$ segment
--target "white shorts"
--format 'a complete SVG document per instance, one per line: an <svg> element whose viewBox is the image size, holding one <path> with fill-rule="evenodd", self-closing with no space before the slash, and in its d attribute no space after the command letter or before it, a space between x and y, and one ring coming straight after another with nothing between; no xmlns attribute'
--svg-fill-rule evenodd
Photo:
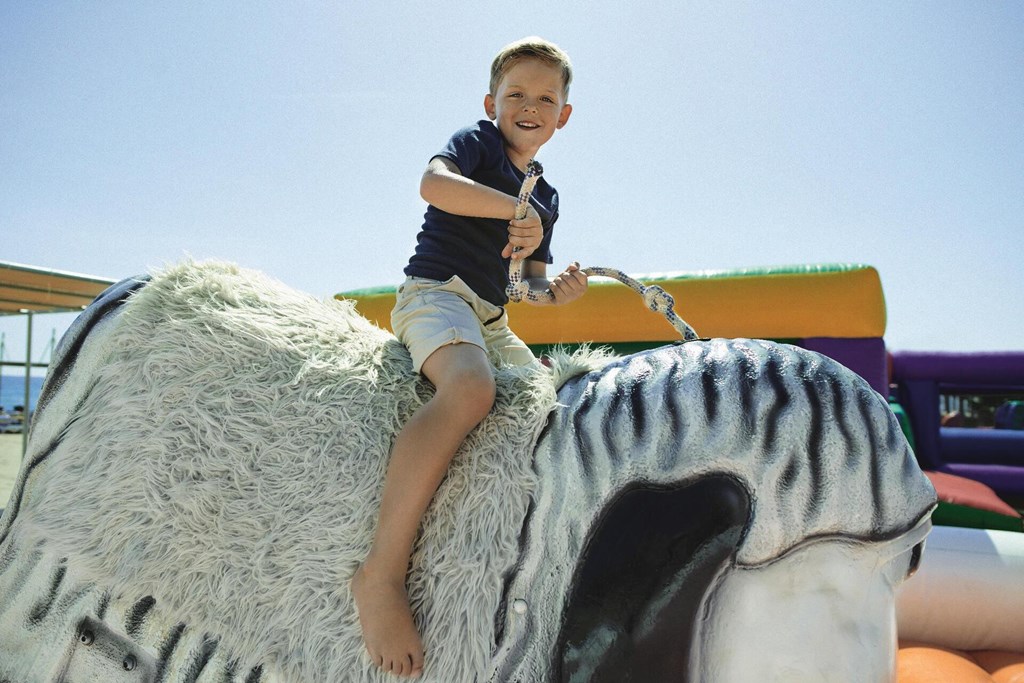
<svg viewBox="0 0 1024 683"><path fill-rule="evenodd" d="M503 308L481 299L458 276L444 282L411 276L398 288L395 306L391 315L392 328L396 336L410 351L415 371L420 372L423 364L433 352L445 345L464 343L474 344L504 364L525 365L538 362L526 344L512 332L507 323L507 314Z"/></svg>

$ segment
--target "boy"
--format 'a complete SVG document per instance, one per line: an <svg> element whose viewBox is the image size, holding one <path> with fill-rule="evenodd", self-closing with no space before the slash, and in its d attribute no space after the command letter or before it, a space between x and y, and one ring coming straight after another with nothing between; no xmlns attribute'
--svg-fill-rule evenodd
<svg viewBox="0 0 1024 683"><path fill-rule="evenodd" d="M365 643L372 660L384 670L405 677L419 676L423 669L423 647L412 618L405 585L412 545L423 515L462 440L489 412L495 400L495 381L488 351L511 364L537 363L527 346L508 329L505 310L509 258L524 259L523 277L535 289L550 289L556 306L582 297L587 288L587 278L575 263L549 282L545 276L552 227L558 215L558 194L543 178L538 181L525 219L514 220L516 200L527 163L569 118L572 108L566 101L572 73L568 56L557 46L538 38L526 38L504 47L495 58L484 106L488 120L458 131L439 154L431 159L421 181L421 196L429 203L415 253L406 268L407 281L400 287L391 320L396 335L409 348L415 368L436 386L436 394L414 414L396 438L385 479L378 525L370 552L351 582Z"/></svg>

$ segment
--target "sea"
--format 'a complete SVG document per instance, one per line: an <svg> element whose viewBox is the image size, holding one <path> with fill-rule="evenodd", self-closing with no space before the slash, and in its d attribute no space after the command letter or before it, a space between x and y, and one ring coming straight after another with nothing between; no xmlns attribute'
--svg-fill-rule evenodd
<svg viewBox="0 0 1024 683"><path fill-rule="evenodd" d="M0 378L0 407L10 412L15 406L24 406L24 376L4 374ZM32 376L29 383L30 399L30 409L34 409L45 378L41 376Z"/></svg>

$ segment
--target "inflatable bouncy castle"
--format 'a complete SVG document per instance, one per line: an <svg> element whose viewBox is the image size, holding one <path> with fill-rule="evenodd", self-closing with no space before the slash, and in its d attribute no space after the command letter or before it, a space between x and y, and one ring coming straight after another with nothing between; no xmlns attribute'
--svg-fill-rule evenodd
<svg viewBox="0 0 1024 683"><path fill-rule="evenodd" d="M794 344L832 357L859 374L880 393L887 394L888 382L883 336L886 323L886 310L879 274L873 267L853 264L830 264L724 271L654 274L638 278L647 285L658 285L672 296L681 315L705 338L759 338ZM665 320L645 309L633 291L611 280L594 278L587 296L567 307L509 306L509 325L540 354L553 346L585 343L607 346L620 353L631 353L678 341L681 337ZM393 286L345 292L338 297L355 300L358 311L380 327L390 329L390 313L396 295Z"/></svg>

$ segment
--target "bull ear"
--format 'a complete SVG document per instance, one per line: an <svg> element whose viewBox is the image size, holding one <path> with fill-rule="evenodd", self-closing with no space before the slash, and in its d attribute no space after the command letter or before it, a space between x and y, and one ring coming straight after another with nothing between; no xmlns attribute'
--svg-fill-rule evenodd
<svg viewBox="0 0 1024 683"><path fill-rule="evenodd" d="M680 673L689 670L691 658L697 656L691 641L699 631L705 599L725 567L729 566L751 513L751 499L745 488L730 476L712 475L692 483L664 486L637 483L626 488L601 511L589 533L575 571L556 646L558 673L552 680L585 680L595 683L615 683L626 680L662 683L679 680Z"/></svg>

